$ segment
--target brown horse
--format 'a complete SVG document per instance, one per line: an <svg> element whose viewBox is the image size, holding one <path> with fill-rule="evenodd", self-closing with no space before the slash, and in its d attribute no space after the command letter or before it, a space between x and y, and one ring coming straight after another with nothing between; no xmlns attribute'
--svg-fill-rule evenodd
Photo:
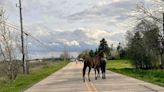
<svg viewBox="0 0 164 92"><path fill-rule="evenodd" d="M97 77L99 77L101 75L99 74L99 68L100 68L100 60L101 60L101 57L99 55L97 55L95 57L89 57L84 59L84 67L83 67L83 81L85 82L85 72L86 72L86 69L88 67L89 68L89 71L88 71L88 79L89 81L92 81L90 80L90 71L91 71L91 68L94 68L94 71L95 71L95 80L97 80ZM98 72L98 74L96 74ZM98 71L96 72L96 71Z"/></svg>

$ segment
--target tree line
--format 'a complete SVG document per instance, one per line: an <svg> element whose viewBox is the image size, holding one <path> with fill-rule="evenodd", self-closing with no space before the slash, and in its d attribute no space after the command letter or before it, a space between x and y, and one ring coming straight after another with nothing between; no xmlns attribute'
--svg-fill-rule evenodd
<svg viewBox="0 0 164 92"><path fill-rule="evenodd" d="M99 43L99 44L98 48L97 48L93 50L94 49L89 50L89 49L83 51L78 55L78 59L83 58L89 57L93 57L97 55L99 54L97 53L103 52L105 52L103 53L107 56L106 57L108 60L113 59L121 59L126 58L126 52L124 48L121 43L118 43L118 44L117 48L114 48L112 43L111 46L109 46L105 38L102 38Z"/></svg>
<svg viewBox="0 0 164 92"><path fill-rule="evenodd" d="M137 21L135 25L132 30L126 32L126 40L127 41L125 49L127 53L128 58L132 61L130 62L136 67L134 68L143 69L164 69L164 60L163 56L164 50L164 21L161 16L162 14L160 9L163 9L164 7L164 2L152 0L155 3L151 6L159 6L154 8L158 8L158 10L154 10L146 7L144 3L141 3L137 5L137 10L134 12L138 13L133 17L135 17ZM164 18L164 13L163 16Z"/></svg>
<svg viewBox="0 0 164 92"><path fill-rule="evenodd" d="M135 28L134 28L132 32L128 31L127 34L127 45L126 49L128 57L130 58L132 63L136 68L143 69L153 69L164 68L163 63L164 63L162 58L163 56L163 49L160 48L161 45L163 46L164 43L162 42L161 44L160 40L161 37L159 28L158 27L155 23L147 20L142 20L141 22L137 24Z"/></svg>
<svg viewBox="0 0 164 92"><path fill-rule="evenodd" d="M103 51L106 55L108 60L113 59L129 59L134 67L138 69L164 69L164 55L163 57L164 49L164 41L159 27L156 23L156 22L145 19L142 19L131 31L127 31L126 36L126 42L127 40L126 46L123 46L120 42L114 49L112 44L110 48L107 43L107 42L104 38L101 40L100 41L99 47L95 50L86 50L79 54L78 58L93 57L99 53L101 51Z"/></svg>
<svg viewBox="0 0 164 92"><path fill-rule="evenodd" d="M103 43L103 38L100 42L98 49L94 50L86 50L81 53L80 53L78 57L92 56L96 55L100 48L106 48L105 51L108 60L111 59L129 59L134 67L138 69L164 69L164 55L163 57L164 51L164 27L162 29L162 26L164 26L164 20L162 22L162 17L158 15L162 15L159 8L159 10L154 10L150 11L150 9L144 6L144 3L140 2L142 3L137 4L137 9L133 12L135 12L135 15L131 16L134 17L136 21L134 25L130 31L127 31L126 36L125 34L126 40L126 42L124 46L120 43L114 48L113 49L113 44L111 44L110 48L105 40ZM164 2L160 1L159 2L155 1L154 5L156 5L160 6L161 9L164 9ZM164 18L164 13L163 16Z"/></svg>

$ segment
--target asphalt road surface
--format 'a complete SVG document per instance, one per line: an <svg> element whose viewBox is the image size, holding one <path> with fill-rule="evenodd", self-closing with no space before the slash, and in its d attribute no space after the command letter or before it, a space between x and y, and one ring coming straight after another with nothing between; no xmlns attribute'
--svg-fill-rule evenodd
<svg viewBox="0 0 164 92"><path fill-rule="evenodd" d="M71 62L65 67L55 73L52 74L38 83L33 86L25 91L26 92L164 92L164 87L162 87L152 84L142 81L129 77L116 73L109 71L108 70L106 74L107 78L105 79L98 78L98 80L94 80L94 72L92 68L91 73L91 82L88 81L86 75L86 82L83 82L82 77L82 71L83 63L79 63Z"/></svg>

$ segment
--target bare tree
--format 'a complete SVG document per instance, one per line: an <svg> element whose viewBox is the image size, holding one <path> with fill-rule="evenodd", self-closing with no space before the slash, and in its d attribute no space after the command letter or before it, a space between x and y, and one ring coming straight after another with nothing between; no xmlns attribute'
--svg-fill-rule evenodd
<svg viewBox="0 0 164 92"><path fill-rule="evenodd" d="M158 39L160 39L156 42L160 45L158 46L157 46L159 50L158 56L159 54L161 58L161 68L164 68L164 60L162 59L164 52L164 27L163 27L164 25L162 15L164 15L163 12L164 14L164 2L160 0L151 0L151 4L152 3L150 7L150 5L146 5L144 2L140 2L137 4L137 8L136 9L133 13L132 17L136 18L137 22L139 19L139 23L141 21L147 20L150 21L156 25L157 25L157 26L159 30L159 34ZM146 27L149 29L153 27L151 25L150 27ZM147 30L147 29L143 29L146 30Z"/></svg>
<svg viewBox="0 0 164 92"><path fill-rule="evenodd" d="M61 53L60 58L63 58L64 60L65 61L69 59L70 59L70 55L66 47L67 46L64 46L64 50L62 54Z"/></svg>
<svg viewBox="0 0 164 92"><path fill-rule="evenodd" d="M161 25L163 21L162 20L162 13L164 13L163 9L164 11L164 2L159 1L155 0L152 0L153 4L151 6L147 7L144 2L137 3L137 5L136 10L132 11L134 12L134 15L131 15L136 18L137 18L137 20L147 19L150 20L154 20L154 22L161 23Z"/></svg>
<svg viewBox="0 0 164 92"><path fill-rule="evenodd" d="M17 48L15 44L16 43L14 37L13 33L12 35L13 31L14 30L9 29L11 28L6 27L6 21L7 19L5 17L5 11L6 10L2 9L0 11L0 41L1 39L0 46L0 50L2 54L4 67L2 68L3 70L11 80L16 78L17 76L19 67L18 62L16 59L16 48Z"/></svg>

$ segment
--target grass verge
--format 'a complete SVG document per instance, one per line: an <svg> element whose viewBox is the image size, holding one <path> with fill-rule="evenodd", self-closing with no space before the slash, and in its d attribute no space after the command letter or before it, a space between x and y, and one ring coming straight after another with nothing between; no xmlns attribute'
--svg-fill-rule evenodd
<svg viewBox="0 0 164 92"><path fill-rule="evenodd" d="M164 87L164 70L142 70L134 69L130 63L129 60L110 60L109 62L108 60L107 67L108 69L112 71L126 75L132 77L145 81L155 84L159 85Z"/></svg>
<svg viewBox="0 0 164 92"><path fill-rule="evenodd" d="M30 87L36 83L43 79L49 75L55 72L63 67L69 63L65 61L62 62L58 63L57 63L51 66L45 66L42 68L36 71L32 71L29 75L25 75L21 74L18 76L16 80L12 81L8 81L7 83L1 84L0 85L0 92L21 92L28 88L29 87Z"/></svg>

